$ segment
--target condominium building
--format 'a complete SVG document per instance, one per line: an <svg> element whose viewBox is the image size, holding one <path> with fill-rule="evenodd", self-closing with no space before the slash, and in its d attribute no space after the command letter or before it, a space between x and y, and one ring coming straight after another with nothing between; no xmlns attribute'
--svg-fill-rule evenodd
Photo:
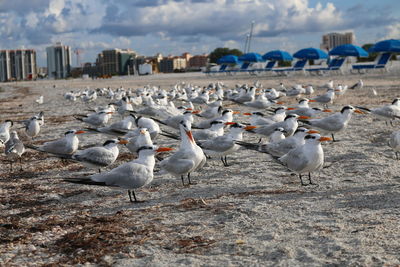
<svg viewBox="0 0 400 267"><path fill-rule="evenodd" d="M181 72L186 70L187 64L186 59L181 57L168 57L162 59L159 64L159 68L160 72L166 73L177 72Z"/></svg>
<svg viewBox="0 0 400 267"><path fill-rule="evenodd" d="M0 81L3 82L7 81L20 80L37 79L36 54L35 50L29 49L19 49L17 50L0 50Z"/></svg>
<svg viewBox="0 0 400 267"><path fill-rule="evenodd" d="M96 64L101 70L102 75L125 75L131 72L130 66L132 65L132 61L137 57L137 53L130 49L119 49L115 49L105 50L100 53L97 58Z"/></svg>
<svg viewBox="0 0 400 267"><path fill-rule="evenodd" d="M62 45L59 41L56 45L46 48L47 56L47 62L48 78L54 78L59 79L66 78L70 76L71 66L71 46Z"/></svg>
<svg viewBox="0 0 400 267"><path fill-rule="evenodd" d="M322 43L319 48L329 51L335 47L340 45L349 44L354 44L355 40L355 37L353 32L339 33L334 32L336 33L330 33L322 36Z"/></svg>
<svg viewBox="0 0 400 267"><path fill-rule="evenodd" d="M205 55L196 55L190 58L188 64L188 68L192 70L198 70L202 68L202 67L206 67L209 61L209 58L207 54L203 54Z"/></svg>

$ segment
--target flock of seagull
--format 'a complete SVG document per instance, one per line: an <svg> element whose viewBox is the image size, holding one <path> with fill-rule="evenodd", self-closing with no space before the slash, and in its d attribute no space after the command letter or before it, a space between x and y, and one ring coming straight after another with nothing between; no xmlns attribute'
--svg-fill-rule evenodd
<svg viewBox="0 0 400 267"><path fill-rule="evenodd" d="M69 178L63 180L73 183L127 188L130 202L138 202L134 190L149 184L153 179L155 165L157 160L162 171L181 179L183 185L191 183L191 174L203 168L207 160L214 157L220 158L224 166L230 166L226 158L241 148L253 150L270 155L274 162L279 163L298 175L302 186L313 184L311 174L321 169L324 163L324 154L321 142L336 141L335 134L345 130L353 113L370 113L381 117L389 121L400 118L400 99L394 99L392 104L372 109L347 105L336 113L329 109L335 98L345 94L348 89L363 89L362 80L351 86L336 84L331 80L319 89L327 91L313 97L316 92L312 86L296 85L288 89L281 83L277 89L271 88L265 89L258 81L251 85L245 84L229 88L219 82L203 87L180 83L168 90L150 86L137 89L111 88L86 89L80 92L71 91L64 94L64 99L71 102L82 101L93 106L100 99L108 99L109 104L105 106L98 106L87 114L74 114L75 118L85 124L81 130L69 130L59 139L36 146L29 142L25 144L20 140L16 129L24 129L24 133L33 140L39 136L41 128L45 125L43 111L26 120L18 122L7 120L0 124L0 145L10 160L10 167L12 172L13 161L19 160L22 171L22 156L27 148L50 154L64 161L69 160L80 163L89 168L96 169L95 174L80 178ZM108 137L103 145L79 150L78 134L101 134ZM124 145L136 158L109 171L101 172L101 168L109 166L117 160L119 153L118 145ZM153 143L161 135L180 142L179 148L158 146ZM394 131L388 143L394 150L398 159L400 152L400 131ZM252 111L241 114L241 123L236 116L239 112L222 106L229 102L246 107ZM258 143L247 142L242 139L245 131L261 137ZM282 106L286 98L297 98L298 104L290 107ZM165 152L173 153L163 157L155 155ZM314 103L320 107L311 107L309 103ZM43 104L42 95L37 103ZM14 123L24 125L17 128ZM331 136L320 136L320 132Z"/></svg>

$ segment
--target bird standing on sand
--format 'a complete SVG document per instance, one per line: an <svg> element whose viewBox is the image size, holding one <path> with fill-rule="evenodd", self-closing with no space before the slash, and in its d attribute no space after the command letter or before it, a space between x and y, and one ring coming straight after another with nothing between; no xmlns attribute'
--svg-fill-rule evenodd
<svg viewBox="0 0 400 267"><path fill-rule="evenodd" d="M396 157L397 161L399 159L400 145L400 131L393 131L391 135L389 141L389 146L394 150Z"/></svg>
<svg viewBox="0 0 400 267"><path fill-rule="evenodd" d="M304 186L313 184L311 177L311 173L318 170L322 168L324 163L324 153L320 142L326 141L330 141L332 139L328 137L322 137L318 134L311 134L304 137L305 141L304 145L302 145L289 151L288 153L277 159L279 163L285 166L292 171L296 172L299 176L302 185ZM306 173L308 173L309 184L305 184L302 179L302 175Z"/></svg>
<svg viewBox="0 0 400 267"><path fill-rule="evenodd" d="M12 172L12 162L15 158L19 159L20 164L20 168L21 172L23 170L22 165L22 161L21 157L24 152L25 152L25 148L21 140L20 140L16 131L11 131L10 137L8 141L5 144L5 155L11 158L10 165L10 169Z"/></svg>
<svg viewBox="0 0 400 267"><path fill-rule="evenodd" d="M157 148L154 146L144 146L138 149L138 158L132 161L123 164L106 173L96 174L86 178L78 178L64 179L65 181L80 184L96 185L114 187L120 187L128 190L130 202L138 202L134 190L149 184L153 179L153 172L155 164L155 153L160 152L164 152L172 150L172 148L161 147Z"/></svg>
<svg viewBox="0 0 400 267"><path fill-rule="evenodd" d="M9 140L10 136L10 128L13 126L13 122L10 120L6 120L4 123L0 124L0 147L3 147L8 140Z"/></svg>
<svg viewBox="0 0 400 267"><path fill-rule="evenodd" d="M179 150L171 156L167 158L160 162L160 167L169 173L178 177L181 177L182 183L184 186L184 176L187 175L188 183L191 184L190 175L193 172L203 167L206 161L206 158L204 154L202 149L197 145L192 135L191 126L190 122L186 121L182 121L180 124L180 131L181 141Z"/></svg>
<svg viewBox="0 0 400 267"><path fill-rule="evenodd" d="M25 122L25 131L26 135L32 138L32 140L39 134L40 130L40 125L37 116L33 116L33 117L29 119L29 120Z"/></svg>
<svg viewBox="0 0 400 267"><path fill-rule="evenodd" d="M65 132L64 137L61 138L54 141L47 142L40 146L34 146L28 145L26 146L30 148L38 151L61 155L67 154L72 154L76 152L78 148L79 144L79 140L77 136L75 135L81 134L86 132L84 131L68 130L70 131Z"/></svg>

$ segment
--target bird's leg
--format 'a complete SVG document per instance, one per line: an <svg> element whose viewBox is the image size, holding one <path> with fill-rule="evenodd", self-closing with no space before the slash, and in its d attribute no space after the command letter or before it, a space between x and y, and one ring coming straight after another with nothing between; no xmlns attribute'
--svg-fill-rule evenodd
<svg viewBox="0 0 400 267"><path fill-rule="evenodd" d="M398 161L399 159L399 152L395 152L396 158Z"/></svg>
<svg viewBox="0 0 400 267"><path fill-rule="evenodd" d="M332 140L333 142L337 142L338 141L334 138L334 134L332 132L331 137L332 135Z"/></svg>
<svg viewBox="0 0 400 267"><path fill-rule="evenodd" d="M263 142L262 141L262 138L260 138L258 142L259 143Z"/></svg>
<svg viewBox="0 0 400 267"><path fill-rule="evenodd" d="M227 161L227 156L224 157L225 163L225 167L229 167L230 166Z"/></svg>
<svg viewBox="0 0 400 267"><path fill-rule="evenodd" d="M311 177L311 173L309 172L308 174L309 184L313 185L317 185L316 184L312 182Z"/></svg>
<svg viewBox="0 0 400 267"><path fill-rule="evenodd" d="M188 182L190 184L192 184L190 178L190 173L187 174Z"/></svg>
<svg viewBox="0 0 400 267"><path fill-rule="evenodd" d="M131 195L131 191L129 190L128 189L128 193L130 200L130 202L133 202Z"/></svg>
<svg viewBox="0 0 400 267"><path fill-rule="evenodd" d="M182 185L184 186L185 185L184 181L184 177L185 176L181 175Z"/></svg>
<svg viewBox="0 0 400 267"><path fill-rule="evenodd" d="M302 176L300 173L299 176L301 183L302 186L307 186L307 184L303 183Z"/></svg>
<svg viewBox="0 0 400 267"><path fill-rule="evenodd" d="M390 123L392 127L394 126L393 121L394 120L390 120Z"/></svg>
<svg viewBox="0 0 400 267"><path fill-rule="evenodd" d="M224 157L222 155L221 158L220 158L224 166L226 166L225 162L224 161Z"/></svg>
<svg viewBox="0 0 400 267"><path fill-rule="evenodd" d="M22 159L23 158L19 157L20 169L20 171L23 171L22 163Z"/></svg>
<svg viewBox="0 0 400 267"><path fill-rule="evenodd" d="M101 173L101 169L99 167L98 172Z"/></svg>
<svg viewBox="0 0 400 267"><path fill-rule="evenodd" d="M135 194L134 190L132 190L132 194L134 198L134 201L137 202L138 202L136 197Z"/></svg>
<svg viewBox="0 0 400 267"><path fill-rule="evenodd" d="M13 170L12 160L11 162L10 160L10 172L14 171Z"/></svg>

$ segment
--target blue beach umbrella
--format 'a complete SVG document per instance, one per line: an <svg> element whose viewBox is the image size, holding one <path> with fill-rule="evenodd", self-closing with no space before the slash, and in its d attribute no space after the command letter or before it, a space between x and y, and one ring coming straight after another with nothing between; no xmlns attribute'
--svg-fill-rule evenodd
<svg viewBox="0 0 400 267"><path fill-rule="evenodd" d="M286 61L292 61L293 59L293 58L288 52L280 50L275 50L268 52L261 57L266 60L277 61L281 61L279 60Z"/></svg>
<svg viewBox="0 0 400 267"><path fill-rule="evenodd" d="M224 56L218 59L217 62L219 64L238 64L239 62L238 57L234 55L227 55L225 56Z"/></svg>
<svg viewBox="0 0 400 267"><path fill-rule="evenodd" d="M322 50L321 49L311 48L305 48L296 52L293 56L293 57L301 59L305 59L309 60L314 59L326 59L328 56L328 54Z"/></svg>
<svg viewBox="0 0 400 267"><path fill-rule="evenodd" d="M358 46L351 44L344 44L346 45L341 45L337 46L330 51L328 55L345 56L366 57L368 57L368 52L362 48Z"/></svg>
<svg viewBox="0 0 400 267"><path fill-rule="evenodd" d="M237 58L240 60L238 61L249 62L260 62L265 61L261 55L257 53L247 53Z"/></svg>
<svg viewBox="0 0 400 267"><path fill-rule="evenodd" d="M373 46L369 49L369 52L400 52L400 40L390 39L389 40L385 40L378 42Z"/></svg>

